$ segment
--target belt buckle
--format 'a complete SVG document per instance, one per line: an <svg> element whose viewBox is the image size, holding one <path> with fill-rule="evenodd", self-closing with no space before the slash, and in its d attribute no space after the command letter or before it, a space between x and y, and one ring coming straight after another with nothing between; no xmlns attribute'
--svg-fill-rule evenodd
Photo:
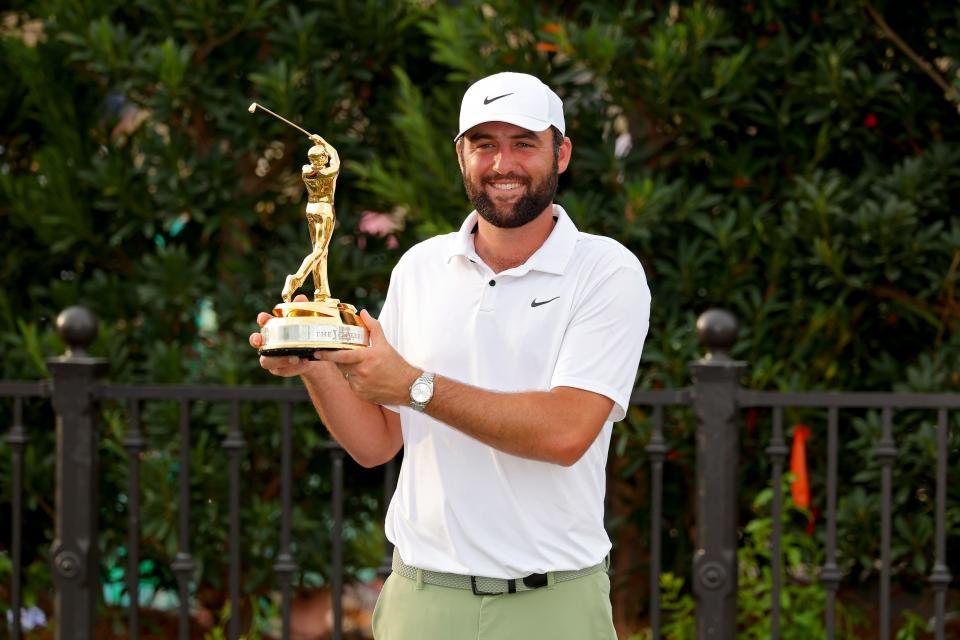
<svg viewBox="0 0 960 640"><path fill-rule="evenodd" d="M535 573L527 576L522 579L523 584L529 589L537 589L547 585L548 583L548 578L546 573Z"/></svg>
<svg viewBox="0 0 960 640"><path fill-rule="evenodd" d="M479 596L489 596L500 595L504 592L490 592L480 591L477 586L476 577L471 575L470 577L471 587L473 594Z"/></svg>

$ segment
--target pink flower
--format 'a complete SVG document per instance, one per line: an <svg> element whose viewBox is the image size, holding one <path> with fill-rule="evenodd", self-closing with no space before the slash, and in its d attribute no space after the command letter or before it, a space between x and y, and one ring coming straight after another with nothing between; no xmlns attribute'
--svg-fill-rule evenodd
<svg viewBox="0 0 960 640"><path fill-rule="evenodd" d="M357 228L362 233L379 237L384 237L402 228L402 218L390 213L371 211L367 210L362 213Z"/></svg>

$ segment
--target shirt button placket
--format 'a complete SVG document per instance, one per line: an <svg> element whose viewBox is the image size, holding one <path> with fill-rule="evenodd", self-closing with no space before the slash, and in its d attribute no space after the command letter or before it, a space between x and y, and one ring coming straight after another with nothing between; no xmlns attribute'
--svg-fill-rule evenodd
<svg viewBox="0 0 960 640"><path fill-rule="evenodd" d="M481 297L480 311L490 311L494 310L498 293L498 289L503 288L496 285L498 284L497 279L490 277L483 288L484 290Z"/></svg>

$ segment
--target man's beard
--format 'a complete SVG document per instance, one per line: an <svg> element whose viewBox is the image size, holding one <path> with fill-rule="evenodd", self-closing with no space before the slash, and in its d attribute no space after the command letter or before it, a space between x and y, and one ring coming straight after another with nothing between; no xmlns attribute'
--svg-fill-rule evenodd
<svg viewBox="0 0 960 640"><path fill-rule="evenodd" d="M501 228L518 228L536 219L553 200L556 193L558 181L558 164L555 158L552 171L538 186L534 186L530 178L511 173L495 176L496 178L513 180L526 186L527 190L509 211L501 212L483 188L484 178L474 184L464 174L464 185L468 196L480 216L494 226Z"/></svg>

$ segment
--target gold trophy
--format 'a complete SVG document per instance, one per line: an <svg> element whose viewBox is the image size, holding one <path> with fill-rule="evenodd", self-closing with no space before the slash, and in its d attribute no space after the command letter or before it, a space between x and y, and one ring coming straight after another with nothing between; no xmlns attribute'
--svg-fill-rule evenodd
<svg viewBox="0 0 960 640"><path fill-rule="evenodd" d="M302 166L301 174L308 193L306 213L313 250L305 257L296 273L287 276L281 295L284 301L273 308L273 317L262 327L263 345L258 353L269 356L298 356L312 360L314 351L325 349L355 349L368 346L368 332L358 315L355 307L331 297L327 275L328 250L335 222L334 195L340 163L336 150L319 135L312 134L257 103L252 103L248 109L251 114L260 109L304 133L314 145L307 151L308 164ZM292 300L296 292L311 273L315 287L313 300L296 302Z"/></svg>

